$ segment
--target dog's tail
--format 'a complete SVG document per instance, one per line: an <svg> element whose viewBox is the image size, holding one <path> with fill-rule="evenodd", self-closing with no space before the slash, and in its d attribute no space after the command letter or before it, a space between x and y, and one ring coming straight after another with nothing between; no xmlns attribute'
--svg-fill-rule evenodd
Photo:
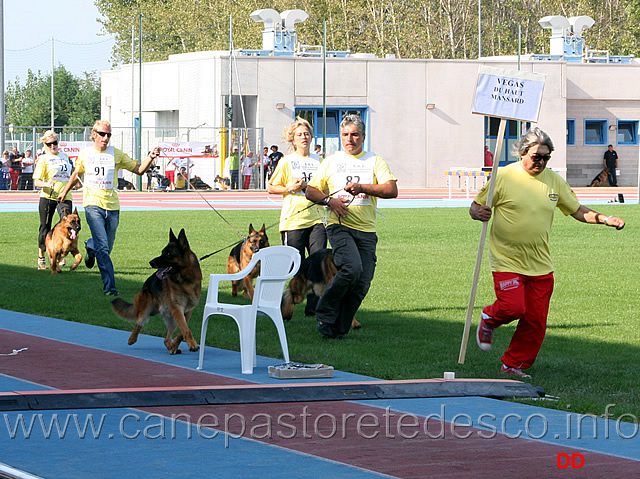
<svg viewBox="0 0 640 479"><path fill-rule="evenodd" d="M112 301L112 308L117 315L124 319L128 321L135 322L137 318L137 316L134 304L129 303L121 298L117 298Z"/></svg>
<svg viewBox="0 0 640 479"><path fill-rule="evenodd" d="M290 288L286 287L283 297L281 301L281 312L283 319L287 321L292 319L294 313L295 305L293 295Z"/></svg>

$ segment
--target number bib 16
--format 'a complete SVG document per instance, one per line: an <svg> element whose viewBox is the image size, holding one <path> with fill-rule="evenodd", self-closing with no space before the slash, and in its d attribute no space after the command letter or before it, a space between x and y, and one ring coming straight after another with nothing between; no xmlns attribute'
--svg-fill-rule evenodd
<svg viewBox="0 0 640 479"><path fill-rule="evenodd" d="M309 157L306 158L300 157L290 162L292 177L296 179L301 178L307 183L310 182L320 163L319 160ZM305 194L303 190L298 190L293 194L300 196L304 196Z"/></svg>

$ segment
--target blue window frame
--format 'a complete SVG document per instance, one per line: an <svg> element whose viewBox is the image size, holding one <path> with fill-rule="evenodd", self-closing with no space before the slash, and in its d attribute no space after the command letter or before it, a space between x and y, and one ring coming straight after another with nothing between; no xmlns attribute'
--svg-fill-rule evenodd
<svg viewBox="0 0 640 479"><path fill-rule="evenodd" d="M344 116L348 114L358 114L363 120L368 129L368 107L351 106L337 107L333 106L326 108L326 137L327 141L325 153L327 156L342 149L339 134L339 126ZM313 131L313 140L315 144L322 144L323 134L323 108L315 106L300 106L295 108L294 115L304 118L312 125ZM363 148L368 151L368 134L367 134Z"/></svg>
<svg viewBox="0 0 640 479"><path fill-rule="evenodd" d="M519 127L526 130L530 128L531 122L521 122L514 120L507 120L501 156L499 159L499 166L504 166L519 159L518 157L511 154L513 150L513 146L518 140L520 136ZM501 119L494 117L489 117L485 116L485 144L489 146L490 151L495 152L499 127Z"/></svg>
<svg viewBox="0 0 640 479"><path fill-rule="evenodd" d="M618 120L617 127L617 145L638 145L638 120Z"/></svg>
<svg viewBox="0 0 640 479"><path fill-rule="evenodd" d="M567 119L566 128L566 144L569 145L575 145L575 126L576 122L575 119Z"/></svg>
<svg viewBox="0 0 640 479"><path fill-rule="evenodd" d="M605 119L584 119L584 145L608 145L608 121Z"/></svg>

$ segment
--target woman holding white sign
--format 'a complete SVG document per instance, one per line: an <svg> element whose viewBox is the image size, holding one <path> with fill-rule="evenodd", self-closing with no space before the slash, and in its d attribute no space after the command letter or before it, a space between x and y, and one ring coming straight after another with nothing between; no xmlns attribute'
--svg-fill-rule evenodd
<svg viewBox="0 0 640 479"><path fill-rule="evenodd" d="M554 285L553 267L549 246L549 236L556 208L581 222L608 226L621 230L626 225L622 219L598 213L580 204L574 192L565 180L547 167L554 149L552 141L544 131L535 126L521 137L514 149L520 160L500 170L496 175L494 195L490 205L485 205L489 189L486 185L471 204L470 215L474 220L486 222L492 219L490 234L490 262L497 301L483 309L476 335L478 347L485 352L491 349L495 329L514 321L518 323L508 348L502 357L501 373L526 378L532 377L525 370L531 367L536 359L545 336L549 305Z"/></svg>
<svg viewBox="0 0 640 479"><path fill-rule="evenodd" d="M73 169L73 164L66 154L58 150L59 142L57 134L51 130L47 130L40 139L43 144L44 153L38 159L33 176L34 187L42 188L40 192L39 209L40 223L38 241L38 269L43 270L47 269L44 256L46 235L51 230L53 214L57 211L61 220L64 215L72 212L72 196L70 191L59 200L60 193L65 189Z"/></svg>
<svg viewBox="0 0 640 479"><path fill-rule="evenodd" d="M92 268L96 259L100 270L104 294L111 296L119 296L115 285L114 270L110 255L112 250L119 221L119 201L117 191L118 170L123 168L138 175L144 174L152 163L160 154L160 147L155 147L140 165L123 151L108 145L112 134L110 122L99 119L93 126L91 136L94 145L81 151L76 162L76 168L71 175L69 181L59 197L61 201L69 192L80 175L84 174L83 203L87 223L93 236L84 243L88 251L84 262L88 268Z"/></svg>
<svg viewBox="0 0 640 479"><path fill-rule="evenodd" d="M320 165L319 159L310 156L310 149L312 134L312 128L307 120L301 118L297 119L284 130L284 139L290 143L289 153L280 160L269 181L268 192L274 194L283 195L283 203L280 218L279 228L283 244L296 248L304 260L307 250L309 254L327 248L327 237L321 214L322 208L314 205L305 198L305 188ZM305 310L305 315L314 315L318 297L311 292L307 298L307 304Z"/></svg>

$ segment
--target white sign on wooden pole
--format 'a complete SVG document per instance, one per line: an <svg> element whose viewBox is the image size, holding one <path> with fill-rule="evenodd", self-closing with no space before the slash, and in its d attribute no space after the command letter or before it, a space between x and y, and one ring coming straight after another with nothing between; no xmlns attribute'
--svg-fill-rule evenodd
<svg viewBox="0 0 640 479"><path fill-rule="evenodd" d="M472 113L495 117L516 120L537 122L544 88L545 75L538 73L509 70L493 67L481 66L479 70Z"/></svg>
<svg viewBox="0 0 640 479"><path fill-rule="evenodd" d="M479 70L472 113L501 118L493 164L486 204L491 206L493 198L493 191L502 149L507 119L515 120L537 122L544 88L545 75L537 73L517 71L485 66L481 66ZM458 363L464 365L477 287L486 237L488 222L483 222L466 316Z"/></svg>

